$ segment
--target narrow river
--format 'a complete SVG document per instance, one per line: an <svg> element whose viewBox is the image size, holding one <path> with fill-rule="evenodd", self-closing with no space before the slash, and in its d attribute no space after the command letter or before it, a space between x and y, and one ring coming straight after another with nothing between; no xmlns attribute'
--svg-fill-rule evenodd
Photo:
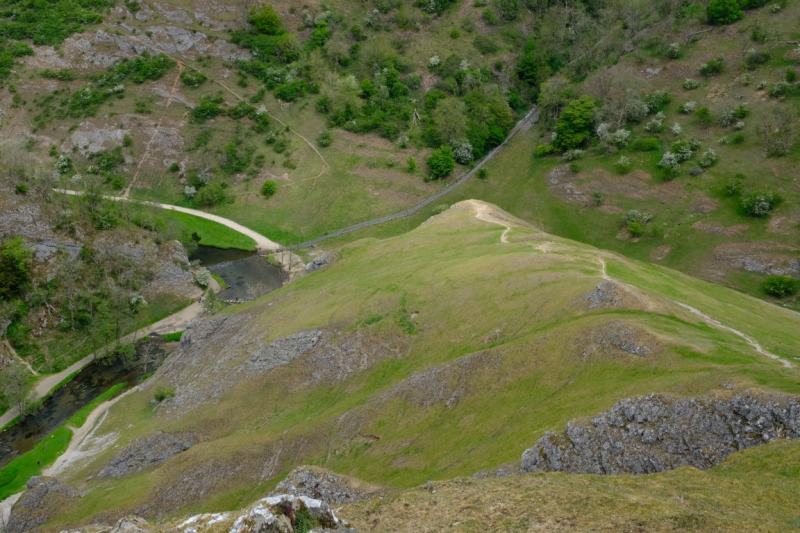
<svg viewBox="0 0 800 533"><path fill-rule="evenodd" d="M104 391L115 384L124 382L130 388L152 374L167 356L169 347L160 338L152 337L137 345L136 355L129 361L111 360L98 360L88 365L70 382L55 392L43 402L40 409L6 430L0 433L0 468L16 456L29 450L46 435L65 422L69 417ZM289 277L281 268L270 264L265 258L254 253L237 250L228 250L200 246L190 257L224 280L227 285L218 295L221 300L231 302L248 301L281 287Z"/></svg>

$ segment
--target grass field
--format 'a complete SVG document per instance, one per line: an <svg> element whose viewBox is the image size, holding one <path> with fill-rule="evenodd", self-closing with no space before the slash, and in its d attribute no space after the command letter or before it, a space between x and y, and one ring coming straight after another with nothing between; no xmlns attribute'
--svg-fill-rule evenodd
<svg viewBox="0 0 800 533"><path fill-rule="evenodd" d="M155 210L154 216L164 222L174 234L193 240L193 234L200 238L197 243L201 245L225 249L238 249L250 251L255 251L255 243L252 239L218 223L188 214L167 210Z"/></svg>
<svg viewBox="0 0 800 533"><path fill-rule="evenodd" d="M126 385L125 383L118 383L108 388L76 412L67 420L66 425L76 428L81 428L93 410L101 404L112 399L118 395L125 389Z"/></svg>
<svg viewBox="0 0 800 533"><path fill-rule="evenodd" d="M0 500L18 492L24 487L28 479L41 473L44 468L50 464L67 449L73 432L64 427L60 427L40 441L36 446L29 451L13 459L0 470Z"/></svg>
<svg viewBox="0 0 800 533"><path fill-rule="evenodd" d="M338 262L256 301L226 309L232 320L245 320L235 335L260 345L301 330L320 327L363 339L361 353L374 362L342 379L313 382L304 359L242 381L212 402L170 421L152 408L152 390L128 396L110 413L103 430L120 432L120 445L153 431L190 430L203 434L203 442L157 469L113 481L84 481L111 457L104 451L86 468L70 473L68 478L87 491L84 498L53 523L62 527L112 507L118 513L139 505L159 505L166 515L239 508L255 499L295 464L312 463L384 486L408 488L429 480L446 479L513 462L546 431L561 428L568 420L605 410L620 398L655 392L681 395L728 394L730 390L764 390L800 393L798 372L755 352L743 338L707 324L677 304L685 303L760 341L768 349L794 363L800 351L797 314L725 288L541 232L498 211L493 215L511 226L507 243L501 243L502 226L476 219L471 205L463 203L404 235L381 240L368 239L343 247ZM208 345L194 344L192 361L162 386L174 387L180 399L183 372L191 376L193 392L222 385L237 365L246 365L252 354L220 331ZM588 356L581 351L614 324L621 324L652 346L652 355L638 358L605 348ZM601 280L599 260L604 259L610 277L627 288L621 306L588 310L584 298ZM170 489L171 480L202 479L209 474L201 465L213 465L215 488L201 497L189 494L165 504L152 497ZM277 463L263 474L264 457L273 457L281 450Z"/></svg>

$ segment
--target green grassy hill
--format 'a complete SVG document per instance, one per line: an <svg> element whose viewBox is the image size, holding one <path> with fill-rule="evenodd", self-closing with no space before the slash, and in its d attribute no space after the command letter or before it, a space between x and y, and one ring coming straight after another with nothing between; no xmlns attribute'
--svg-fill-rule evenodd
<svg viewBox="0 0 800 533"><path fill-rule="evenodd" d="M621 398L655 391L686 395L726 393L729 389L800 392L797 366L800 343L794 332L800 321L796 313L682 274L547 234L485 203L462 202L407 234L382 240L368 239L344 247L336 263L249 304L233 307L191 333L189 346L176 354L144 390L123 399L111 412L98 434L119 432L117 443L86 464L62 475L86 494L52 521L53 527L131 512L164 518L189 512L238 508L257 498L296 464L315 464L380 485L398 488L464 475L518 461L521 453L546 431L561 428L568 420L602 411ZM154 469L115 479L92 478L128 441L157 430L196 432L202 442ZM310 329L323 340L294 359L268 370L252 365L275 345L288 354L285 340ZM583 478L555 475L554 486L584 483ZM791 462L792 446L771 448L781 461ZM153 396L166 389L175 394L156 406ZM647 483L640 478L623 482L644 491Z"/></svg>

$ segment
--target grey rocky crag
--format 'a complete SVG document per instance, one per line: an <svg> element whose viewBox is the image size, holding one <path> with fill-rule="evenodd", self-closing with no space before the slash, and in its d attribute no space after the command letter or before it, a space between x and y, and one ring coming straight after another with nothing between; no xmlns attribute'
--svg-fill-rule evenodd
<svg viewBox="0 0 800 533"><path fill-rule="evenodd" d="M116 456L99 472L98 477L103 478L115 478L146 469L164 462L171 457L187 450L197 443L197 437L191 433L171 433L157 432L142 438L137 439Z"/></svg>
<svg viewBox="0 0 800 533"><path fill-rule="evenodd" d="M5 529L5 533L20 533L35 530L62 509L62 506L79 497L79 493L75 489L60 482L55 478L40 476L31 478L26 485L26 490L13 506Z"/></svg>
<svg viewBox="0 0 800 533"><path fill-rule="evenodd" d="M527 471L560 471L578 473L613 474L628 473L641 474L659 472L685 466L704 469L718 464L731 453L778 439L800 437L800 398L785 396L764 396L748 394L721 398L672 398L661 395L650 395L622 400L610 409L585 422L569 422L563 434L548 433L522 455L522 470Z"/></svg>
<svg viewBox="0 0 800 533"><path fill-rule="evenodd" d="M339 504L350 503L369 498L377 494L381 490L376 487L314 467L300 466L292 470L276 487L276 492L308 497L325 501L331 504Z"/></svg>
<svg viewBox="0 0 800 533"><path fill-rule="evenodd" d="M249 507L239 511L201 514L192 516L174 524L152 525L140 517L130 516L120 519L114 526L95 524L63 532L66 533L146 533L165 531L176 533L217 533L225 531L231 533L288 533L314 531L354 532L347 523L338 518L325 501L307 497L285 494L278 494L261 499Z"/></svg>

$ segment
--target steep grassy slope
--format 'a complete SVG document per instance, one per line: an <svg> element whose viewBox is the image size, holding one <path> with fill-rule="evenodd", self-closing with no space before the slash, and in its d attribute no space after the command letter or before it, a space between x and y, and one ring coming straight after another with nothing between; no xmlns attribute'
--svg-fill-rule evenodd
<svg viewBox="0 0 800 533"><path fill-rule="evenodd" d="M344 247L337 263L252 303L234 308L187 333L188 339L145 390L125 398L110 414L98 433L119 432L118 444L63 475L87 493L52 522L61 525L133 511L152 517L175 516L183 512L241 507L258 497L295 464L312 463L383 485L405 488L429 480L469 474L518 460L522 452L547 430L562 427L567 420L601 411L622 397L658 391L684 395L754 389L800 392L797 365L800 341L794 333L800 321L795 313L671 271L545 234L484 203L464 201L406 235L382 240L363 240ZM115 479L91 478L123 445L154 430L196 432L203 442L154 469ZM271 341L311 329L322 339L292 360L288 341L280 341L276 352ZM175 395L156 406L152 401L158 387L171 387ZM277 354L280 362L268 370L265 354ZM710 318L703 318L679 304L689 305ZM763 344L763 355L753 349Z"/></svg>
<svg viewBox="0 0 800 533"><path fill-rule="evenodd" d="M626 531L635 530L658 531L694 530L713 531L784 531L796 529L800 524L797 493L800 476L797 465L800 448L797 443L776 443L737 454L720 466L705 472L688 468L649 476L594 476L567 474L529 475L487 480L461 479L431 484L388 498L347 506L339 512L360 530L383 531L519 531L544 529L550 531Z"/></svg>

